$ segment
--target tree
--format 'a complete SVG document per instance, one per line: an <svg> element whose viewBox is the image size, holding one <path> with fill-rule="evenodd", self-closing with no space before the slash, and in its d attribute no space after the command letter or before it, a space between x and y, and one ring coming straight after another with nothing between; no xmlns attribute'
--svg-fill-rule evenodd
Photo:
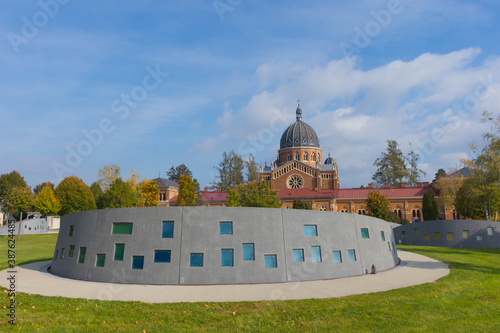
<svg viewBox="0 0 500 333"><path fill-rule="evenodd" d="M154 207L158 206L159 200L159 189L157 183L153 180L149 181L144 179L142 187L142 191L144 199L143 206L146 207Z"/></svg>
<svg viewBox="0 0 500 333"><path fill-rule="evenodd" d="M227 207L241 207L241 203L239 201L240 198L237 191L230 188L227 189L228 194L226 195L227 203Z"/></svg>
<svg viewBox="0 0 500 333"><path fill-rule="evenodd" d="M69 176L62 180L55 190L55 194L61 205L59 213L61 216L69 213L83 211L96 209L95 199L89 187L79 178L73 176Z"/></svg>
<svg viewBox="0 0 500 333"><path fill-rule="evenodd" d="M15 211L20 213L23 212L28 212L33 205L34 202L32 193L29 187L14 187L11 191L10 195L12 202L12 206Z"/></svg>
<svg viewBox="0 0 500 333"><path fill-rule="evenodd" d="M193 206L196 204L198 197L197 189L198 187L196 182L192 180L191 176L181 175L178 182L179 186L179 191L177 199L177 206Z"/></svg>
<svg viewBox="0 0 500 333"><path fill-rule="evenodd" d="M270 184L266 182L256 181L242 184L236 186L236 190L240 198L239 201L242 207L258 207L277 208L281 208L281 201L278 196L278 192L271 189Z"/></svg>
<svg viewBox="0 0 500 333"><path fill-rule="evenodd" d="M447 175L446 171L444 169L440 168L436 173L433 182L437 182L441 177L446 177Z"/></svg>
<svg viewBox="0 0 500 333"><path fill-rule="evenodd" d="M411 149L407 156L408 166L409 166L408 171L407 185L412 187L417 185L418 182L421 174L426 177L426 173L418 168L418 162L420 158L419 154L414 152L413 148L411 146L411 142L410 145Z"/></svg>
<svg viewBox="0 0 500 333"><path fill-rule="evenodd" d="M134 171L136 170L130 170L131 177L126 179L126 183L128 184L132 191L132 193L136 200L136 206L143 207L145 202L145 198L142 189L144 183L145 182L140 180L140 176Z"/></svg>
<svg viewBox="0 0 500 333"><path fill-rule="evenodd" d="M56 215L62 207L54 194L54 192L50 186L44 186L37 196L34 204L37 211L44 215Z"/></svg>
<svg viewBox="0 0 500 333"><path fill-rule="evenodd" d="M216 176L216 181L212 182L212 189L234 187L239 184L243 183L243 173L244 163L242 158L232 150L230 153L223 152L223 160L220 162L218 167L215 167L218 173Z"/></svg>
<svg viewBox="0 0 500 333"><path fill-rule="evenodd" d="M105 192L103 198L102 197L103 208L115 208L134 207L137 202L137 198L136 198L130 185L122 180L121 178L117 178L113 183L107 192Z"/></svg>
<svg viewBox="0 0 500 333"><path fill-rule="evenodd" d="M373 190L368 193L367 199L366 197L365 202L368 211L368 215L388 221L392 220L391 219L390 204L386 196L381 194L379 190Z"/></svg>
<svg viewBox="0 0 500 333"><path fill-rule="evenodd" d="M7 210L7 218L8 220L12 218L13 208L12 204L11 193L12 189L16 187L21 188L26 188L28 187L24 179L18 172L14 170L8 174L4 174L0 175L0 204L3 208Z"/></svg>
<svg viewBox="0 0 500 333"><path fill-rule="evenodd" d="M244 162L247 170L247 182L257 181L260 179L260 175L258 169L257 164L253 155L251 154L250 154L247 161Z"/></svg>
<svg viewBox="0 0 500 333"><path fill-rule="evenodd" d="M391 186L398 186L402 183L404 179L410 176L409 172L406 165L404 156L402 152L399 148L397 142L393 140L387 140L387 147L386 151L382 153L381 157L377 158L373 164L378 168L372 178L377 186L383 186L386 182Z"/></svg>
<svg viewBox="0 0 500 333"><path fill-rule="evenodd" d="M95 202L97 209L102 209L103 207L102 198L103 200L104 193L101 188L101 187L97 181L93 183L92 183L90 187L90 189L94 197Z"/></svg>
<svg viewBox="0 0 500 333"><path fill-rule="evenodd" d="M53 183L49 182L44 182L44 183L37 185L33 190L34 194L39 195L39 194L43 188L49 186L54 192L55 186Z"/></svg>
<svg viewBox="0 0 500 333"><path fill-rule="evenodd" d="M436 179L433 185L434 188L439 191L438 202L442 207L445 212L454 206L455 201L459 190L465 178L461 174L446 176L446 172L438 176L439 170L436 174Z"/></svg>
<svg viewBox="0 0 500 333"><path fill-rule="evenodd" d="M312 204L299 199L295 199L293 202L293 209L299 209L312 210Z"/></svg>
<svg viewBox="0 0 500 333"><path fill-rule="evenodd" d="M110 165L105 165L103 169L99 169L98 174L98 179L97 181L101 187L104 193L105 192L109 189L115 180L120 177L121 168L118 166L114 164Z"/></svg>
<svg viewBox="0 0 500 333"><path fill-rule="evenodd" d="M167 174L168 179L178 182L180 180L180 176L183 175L191 177L193 177L191 170L184 164L181 164L176 167L172 166L166 174Z"/></svg>
<svg viewBox="0 0 500 333"><path fill-rule="evenodd" d="M424 220L429 221L433 220L437 220L439 217L439 211L435 196L433 191L429 189L424 194L422 204L422 212Z"/></svg>

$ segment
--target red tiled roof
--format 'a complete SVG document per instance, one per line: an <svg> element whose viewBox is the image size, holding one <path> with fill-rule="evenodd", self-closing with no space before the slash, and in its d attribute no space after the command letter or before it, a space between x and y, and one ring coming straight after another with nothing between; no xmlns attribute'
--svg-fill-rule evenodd
<svg viewBox="0 0 500 333"><path fill-rule="evenodd" d="M302 188L298 189L283 189L279 190L278 195L279 198L292 198L311 197L322 197L331 196L331 194L323 192L323 193Z"/></svg>
<svg viewBox="0 0 500 333"><path fill-rule="evenodd" d="M227 191L216 192L212 192L208 191L207 192L203 191L200 192L201 200L205 202L208 201L227 201L226 194L227 196Z"/></svg>
<svg viewBox="0 0 500 333"><path fill-rule="evenodd" d="M388 198L403 198L422 197L427 189L422 187L406 187L404 188L377 188L369 189L371 188L348 189L338 189L333 192L337 199L365 199L369 193L373 190L377 190Z"/></svg>

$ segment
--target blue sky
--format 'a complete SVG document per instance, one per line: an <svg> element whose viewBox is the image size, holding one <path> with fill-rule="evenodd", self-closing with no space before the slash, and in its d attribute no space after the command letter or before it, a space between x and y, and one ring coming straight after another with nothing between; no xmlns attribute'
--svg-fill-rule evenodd
<svg viewBox="0 0 500 333"><path fill-rule="evenodd" d="M482 144L481 134L490 128L481 122L482 110L500 115L500 2L491 0L467 1L436 0L432 1L272 1L225 0L217 1L141 1L15 0L0 3L0 108L2 135L1 173L18 170L32 187L47 180L56 183L66 176L75 175L89 184L96 180L98 169L110 164L120 165L124 179L134 169L142 178L164 177L170 166L186 163L203 187L213 181L214 169L224 151L234 150L245 157L252 152L258 163L272 162L276 157L281 134L295 119L296 100L300 98L304 119L317 131L325 157L329 150L338 162L341 187L357 187L368 184L374 171L373 163L385 148L387 139L397 140L406 154L410 144L421 156L421 168L428 173L422 180L432 180L437 169L454 167L471 155L469 143Z"/></svg>

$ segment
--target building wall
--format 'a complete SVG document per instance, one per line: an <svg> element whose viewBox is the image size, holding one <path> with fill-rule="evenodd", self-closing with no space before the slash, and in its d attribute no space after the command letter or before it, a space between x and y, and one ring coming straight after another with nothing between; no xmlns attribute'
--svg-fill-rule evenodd
<svg viewBox="0 0 500 333"><path fill-rule="evenodd" d="M63 217L51 269L52 274L84 280L130 283L161 284L206 284L265 283L324 279L363 274L374 265L378 271L394 267L398 261L391 226L382 220L350 214L261 208L161 207L149 208L128 208L97 210L70 214ZM112 234L113 222L133 222L133 230L131 235ZM221 267L221 249L233 249L234 267ZM171 250L171 261L167 263L154 263L154 250ZM242 260L242 243L254 243L255 260ZM162 221L174 221L174 238L162 238ZM203 253L204 258L203 267L190 267L190 253ZM124 261L113 260L115 243L125 243ZM233 225L233 235L220 235L220 223L224 221L230 221ZM265 268L265 255L277 255L277 268ZM132 256L144 256L144 269L132 269ZM318 236L304 236L304 224L316 225ZM312 262L312 246L320 246L322 262ZM293 249L303 249L305 262L293 262ZM97 254L106 254L105 267L96 267ZM334 263L332 251L341 251L344 263ZM77 263L80 246L87 249L84 263ZM348 250L355 250L357 261L348 261ZM370 238L362 238L361 229L367 227ZM68 257L70 245L76 246L73 257ZM70 225L74 226L73 236L69 236ZM381 237L381 230L385 236L385 242ZM65 255L60 259L63 247Z"/></svg>
<svg viewBox="0 0 500 333"><path fill-rule="evenodd" d="M394 233L397 242L407 245L420 245L450 247L479 248L500 248L500 222L472 220L440 220L438 221L428 221L404 225L394 228ZM468 237L464 234L468 232Z"/></svg>

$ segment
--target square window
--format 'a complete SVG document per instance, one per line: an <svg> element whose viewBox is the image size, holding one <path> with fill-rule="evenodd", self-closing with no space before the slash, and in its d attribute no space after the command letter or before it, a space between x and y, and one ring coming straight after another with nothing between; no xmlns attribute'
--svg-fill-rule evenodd
<svg viewBox="0 0 500 333"><path fill-rule="evenodd" d="M447 240L452 240L454 239L454 235L453 232L448 232L447 235Z"/></svg>
<svg viewBox="0 0 500 333"><path fill-rule="evenodd" d="M174 222L172 221L163 221L162 226L162 238L173 238L174 230Z"/></svg>
<svg viewBox="0 0 500 333"><path fill-rule="evenodd" d="M384 231L382 231L380 232L382 241L385 241L385 235Z"/></svg>
<svg viewBox="0 0 500 333"><path fill-rule="evenodd" d="M406 231L402 231L402 236L406 236Z"/></svg>
<svg viewBox="0 0 500 333"><path fill-rule="evenodd" d="M62 248L61 250L61 254L60 259L62 260L64 257L65 248Z"/></svg>
<svg viewBox="0 0 500 333"><path fill-rule="evenodd" d="M419 228L417 227L415 228L414 229L414 233L417 237L419 234Z"/></svg>
<svg viewBox="0 0 500 333"><path fill-rule="evenodd" d="M132 259L132 269L141 269L142 271L144 264L144 256L133 256Z"/></svg>
<svg viewBox="0 0 500 333"><path fill-rule="evenodd" d="M86 247L80 247L78 262L78 263L83 264L85 260L86 251Z"/></svg>
<svg viewBox="0 0 500 333"><path fill-rule="evenodd" d="M254 243L243 243L242 247L243 251L243 260L255 260L255 254L254 247Z"/></svg>
<svg viewBox="0 0 500 333"><path fill-rule="evenodd" d="M311 247L312 255L312 262L321 262L322 260L321 255L321 251L320 246L313 246Z"/></svg>
<svg viewBox="0 0 500 333"><path fill-rule="evenodd" d="M363 239L368 239L369 237L369 233L368 228L361 228L361 235Z"/></svg>
<svg viewBox="0 0 500 333"><path fill-rule="evenodd" d="M274 254L270 254L268 255L264 255L265 261L265 268L277 268L277 256Z"/></svg>
<svg viewBox="0 0 500 333"><path fill-rule="evenodd" d="M494 232L493 227L488 227L487 229L487 233L489 236L493 236L494 234Z"/></svg>
<svg viewBox="0 0 500 333"><path fill-rule="evenodd" d="M463 238L465 239L469 238L469 230L463 230Z"/></svg>
<svg viewBox="0 0 500 333"><path fill-rule="evenodd" d="M69 237L72 237L74 232L74 225L70 225L69 233Z"/></svg>
<svg viewBox="0 0 500 333"><path fill-rule="evenodd" d="M430 236L429 238L429 234L424 234L424 240L429 240Z"/></svg>
<svg viewBox="0 0 500 333"><path fill-rule="evenodd" d="M434 232L434 238L440 238L440 232Z"/></svg>
<svg viewBox="0 0 500 333"><path fill-rule="evenodd" d="M479 241L483 241L483 235L481 234L477 234L476 236L476 240Z"/></svg>
<svg viewBox="0 0 500 333"><path fill-rule="evenodd" d="M303 249L293 249L293 261L296 262L304 262L304 253Z"/></svg>
<svg viewBox="0 0 500 333"><path fill-rule="evenodd" d="M168 263L171 262L171 251L169 250L155 250L154 258L154 262Z"/></svg>
<svg viewBox="0 0 500 333"><path fill-rule="evenodd" d="M115 222L117 223L113 223L112 232L112 234L132 234L133 224L134 223L124 222Z"/></svg>
<svg viewBox="0 0 500 333"><path fill-rule="evenodd" d="M69 251L69 255L67 256L72 257L74 256L75 245L70 245Z"/></svg>
<svg viewBox="0 0 500 333"><path fill-rule="evenodd" d="M190 256L190 266L193 267L203 267L203 253L191 253Z"/></svg>
<svg viewBox="0 0 500 333"><path fill-rule="evenodd" d="M318 235L317 230L317 225L304 225L304 235L307 236L316 236Z"/></svg>
<svg viewBox="0 0 500 333"><path fill-rule="evenodd" d="M222 249L221 252L221 266L226 267L230 267L234 266L234 253L233 249Z"/></svg>
<svg viewBox="0 0 500 333"><path fill-rule="evenodd" d="M220 222L220 234L223 235L232 235L233 233L233 226L232 222Z"/></svg>
<svg viewBox="0 0 500 333"><path fill-rule="evenodd" d="M104 254L97 254L96 263L96 267L104 267L105 263L105 259L106 255Z"/></svg>
<svg viewBox="0 0 500 333"><path fill-rule="evenodd" d="M341 251L334 251L332 252L333 258L333 262L336 263L342 263L342 260Z"/></svg>
<svg viewBox="0 0 500 333"><path fill-rule="evenodd" d="M350 249L349 251L348 249L348 260L352 262L355 262L356 260L356 254L354 249Z"/></svg>
<svg viewBox="0 0 500 333"><path fill-rule="evenodd" d="M125 244L115 244L114 259L116 261L123 261L124 257L124 252Z"/></svg>

